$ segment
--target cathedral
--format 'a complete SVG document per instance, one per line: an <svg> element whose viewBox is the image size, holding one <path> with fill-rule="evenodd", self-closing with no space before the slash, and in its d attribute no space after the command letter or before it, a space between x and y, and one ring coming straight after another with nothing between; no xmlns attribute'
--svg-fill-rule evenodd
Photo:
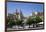
<svg viewBox="0 0 46 32"><path fill-rule="evenodd" d="M14 15L14 20L18 19L19 20L23 20L24 17L20 8L19 13L17 8L16 11Z"/></svg>

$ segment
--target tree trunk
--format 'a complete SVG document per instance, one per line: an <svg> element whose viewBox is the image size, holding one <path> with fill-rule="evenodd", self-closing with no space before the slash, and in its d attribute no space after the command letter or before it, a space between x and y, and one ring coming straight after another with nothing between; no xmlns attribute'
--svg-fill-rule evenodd
<svg viewBox="0 0 46 32"><path fill-rule="evenodd" d="M29 27L30 29L30 24Z"/></svg>
<svg viewBox="0 0 46 32"><path fill-rule="evenodd" d="M24 25L23 28L24 30Z"/></svg>
<svg viewBox="0 0 46 32"><path fill-rule="evenodd" d="M33 28L35 28L35 25L33 23Z"/></svg>
<svg viewBox="0 0 46 32"><path fill-rule="evenodd" d="M36 22L36 27L38 27L37 24Z"/></svg>

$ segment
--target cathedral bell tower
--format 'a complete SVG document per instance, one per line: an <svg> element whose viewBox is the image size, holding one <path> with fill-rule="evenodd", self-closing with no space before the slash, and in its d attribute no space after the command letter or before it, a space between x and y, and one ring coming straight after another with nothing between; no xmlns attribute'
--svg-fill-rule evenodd
<svg viewBox="0 0 46 32"><path fill-rule="evenodd" d="M18 11L16 8L16 21L18 19L19 20L23 20L23 15L21 9Z"/></svg>
<svg viewBox="0 0 46 32"><path fill-rule="evenodd" d="M16 21L18 18L19 13L17 9L16 10Z"/></svg>

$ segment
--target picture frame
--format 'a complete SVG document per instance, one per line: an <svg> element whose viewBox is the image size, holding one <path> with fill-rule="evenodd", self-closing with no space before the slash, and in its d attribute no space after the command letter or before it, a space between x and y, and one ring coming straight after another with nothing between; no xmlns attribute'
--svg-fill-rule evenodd
<svg viewBox="0 0 46 32"><path fill-rule="evenodd" d="M16 3L14 2L19 3L28 3L39 4L43 4L43 22L44 20L44 3L42 2L34 2L22 1L7 1L5 0L5 31L7 32L7 4L8 2L12 2ZM28 31L26 30L9 30L12 31ZM32 30L42 30L40 29L31 29ZM43 30L44 28L44 23L43 25ZM29 29L29 30L30 30L30 29Z"/></svg>

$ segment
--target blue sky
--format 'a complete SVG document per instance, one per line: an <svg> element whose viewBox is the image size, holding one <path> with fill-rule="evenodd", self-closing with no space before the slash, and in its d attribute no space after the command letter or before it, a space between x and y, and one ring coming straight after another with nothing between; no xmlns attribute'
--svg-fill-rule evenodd
<svg viewBox="0 0 46 32"><path fill-rule="evenodd" d="M20 10L20 8L24 16L27 16L31 15L32 11L35 12L42 12L43 10L43 4L39 4L27 3L22 3L12 2L8 2L7 5L7 12L10 13L15 13L17 8L19 13Z"/></svg>

